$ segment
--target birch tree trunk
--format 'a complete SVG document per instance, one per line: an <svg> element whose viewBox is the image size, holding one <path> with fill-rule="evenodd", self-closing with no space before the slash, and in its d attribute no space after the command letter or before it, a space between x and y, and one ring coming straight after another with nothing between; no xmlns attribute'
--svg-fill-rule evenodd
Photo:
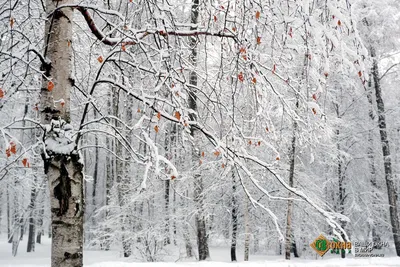
<svg viewBox="0 0 400 267"><path fill-rule="evenodd" d="M48 79L44 78L42 83L40 108L41 112L41 122L48 126L43 137L46 147L42 155L46 177L48 182L50 197L52 235L51 263L53 267L82 266L83 228L83 209L84 205L83 194L83 164L72 137L72 128L70 124L70 93L74 84L74 80L71 76L72 58L72 30L73 8L69 7L56 10L56 6L73 4L73 0L64 0L58 1L46 0L46 9L50 17L46 22L45 29L45 48L44 55L50 62L42 65L42 70Z"/></svg>
<svg viewBox="0 0 400 267"><path fill-rule="evenodd" d="M380 134L384 166L385 178L387 188L389 207L390 217L395 247L397 256L400 256L400 225L398 213L397 202L397 194L393 179L391 160L390 147L389 141L387 137L387 131L385 113L385 109L383 100L379 74L378 64L374 48L371 48L371 55L373 59L372 73L374 82L375 93L377 106L378 123Z"/></svg>

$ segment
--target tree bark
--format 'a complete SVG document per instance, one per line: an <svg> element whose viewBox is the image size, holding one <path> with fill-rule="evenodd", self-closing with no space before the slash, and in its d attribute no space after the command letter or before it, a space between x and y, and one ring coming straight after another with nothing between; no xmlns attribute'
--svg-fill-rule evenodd
<svg viewBox="0 0 400 267"><path fill-rule="evenodd" d="M36 212L35 211L36 203L36 199L37 195L36 188L37 178L35 174L33 184L31 190L31 196L29 208L29 215L30 213L29 220L28 237L27 248L27 252L34 252L35 250L35 216Z"/></svg>
<svg viewBox="0 0 400 267"><path fill-rule="evenodd" d="M340 150L340 133L339 129L336 130L337 142L337 151L338 155L337 156L338 164L337 168L338 174L338 212L343 215L344 215L344 207L345 193L344 180L344 176L342 162L342 158ZM341 258L345 258L345 249L341 249ZM344 229L346 225L346 222L342 220L341 223L341 227ZM339 107L337 107L337 115L339 115ZM345 236L342 233L342 235L343 240Z"/></svg>
<svg viewBox="0 0 400 267"><path fill-rule="evenodd" d="M232 229L231 250L231 261L237 261L236 252L237 237L238 221L238 210L236 196L237 191L236 186L236 181L234 171L232 171L232 204L231 217Z"/></svg>
<svg viewBox="0 0 400 267"><path fill-rule="evenodd" d="M168 178L164 183L164 208L165 216L164 221L165 219L164 225L165 229L164 230L165 234L164 239L164 245L168 245L171 244L170 237L170 216L169 212L170 200L170 181ZM172 154L170 150L170 140L171 136L169 135L173 134L168 130L165 134L165 148L166 158L170 160L172 159Z"/></svg>
<svg viewBox="0 0 400 267"><path fill-rule="evenodd" d="M394 242L397 256L400 256L400 226L398 214L397 201L397 194L393 179L392 169L391 162L390 145L387 136L387 131L385 114L385 110L380 82L379 70L374 48L371 48L371 55L373 59L372 73L374 81L375 94L377 107L378 123L380 134L381 143L384 166L385 178L387 189L390 217L391 223Z"/></svg>
<svg viewBox="0 0 400 267"><path fill-rule="evenodd" d="M208 239L205 218L204 212L203 193L204 191L203 178L200 173L196 172L194 175L194 198L196 205L197 212L195 218L196 222L197 236L198 252L200 261L205 260L209 257ZM189 60L193 67L193 69L190 73L189 81L190 85L197 86L197 81L198 79L197 74L194 69L197 65L197 37L193 35L190 39L190 52ZM190 132L195 142L192 152L192 160L193 166L198 165L200 158L200 153L197 144L198 136L197 130L191 128ZM199 13L199 0L192 0L191 24L197 24ZM190 110L197 111L197 95L193 88L189 93L189 97L188 101ZM196 121L197 117L195 113L190 113L190 120ZM190 29L194 31L194 28Z"/></svg>
<svg viewBox="0 0 400 267"><path fill-rule="evenodd" d="M10 196L10 189L8 183L7 185L7 231L8 243L12 243L12 236L11 221L11 217Z"/></svg>
<svg viewBox="0 0 400 267"><path fill-rule="evenodd" d="M245 195L245 205L244 209L245 209L244 213L245 227L245 234L244 253L244 261L248 261L249 260L250 244L250 230L249 211L249 204L248 199Z"/></svg>
<svg viewBox="0 0 400 267"><path fill-rule="evenodd" d="M285 247L285 259L290 261L293 240L292 235L292 218L293 200L289 199L288 202L287 213L286 238ZM298 126L296 121L294 121L293 124L293 129L291 146L290 157L289 181L289 186L292 187L294 186L294 176L295 166L296 144L296 138L297 128ZM298 108L298 101L297 99L296 105ZM290 194L289 192L289 198L292 196L291 192Z"/></svg>
<svg viewBox="0 0 400 267"><path fill-rule="evenodd" d="M371 129L368 133L368 140L369 146L367 150L368 159L369 163L370 177L370 182L372 194L372 207L375 208L379 206L378 199L378 193L380 190L377 183L376 176L375 158L374 153L374 147L373 130ZM371 123L375 123L375 118L373 110L372 85L372 79L370 79L368 83L368 88L367 97L369 105L369 115ZM372 236L372 240L374 244L379 244L381 240L380 234L377 231L377 220L374 219L374 221L370 223L371 232ZM373 248L381 248L377 245Z"/></svg>
<svg viewBox="0 0 400 267"><path fill-rule="evenodd" d="M74 141L70 121L70 93L74 84L74 80L71 75L72 61L73 54L71 45L72 35L73 7L69 7L55 11L57 5L73 4L73 0L64 0L58 1L46 0L46 10L51 16L45 23L45 46L44 57L50 61L42 65L45 77L42 82L40 107L42 124L46 125L46 130L43 137L46 148L42 155L45 172L48 182L50 197L52 235L51 261L52 267L78 267L82 265L84 199L83 194L83 164Z"/></svg>

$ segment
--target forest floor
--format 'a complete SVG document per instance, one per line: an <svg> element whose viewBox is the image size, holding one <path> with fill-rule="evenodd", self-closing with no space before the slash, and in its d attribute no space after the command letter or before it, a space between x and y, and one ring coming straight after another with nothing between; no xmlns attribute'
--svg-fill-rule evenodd
<svg viewBox="0 0 400 267"><path fill-rule="evenodd" d="M250 255L250 262L243 262L243 254L242 249L238 250L238 262L234 263L230 262L230 251L228 247L211 247L210 252L212 260L203 262L189 261L178 261L176 256L170 258L166 257L166 262L161 262L145 263L136 258L129 258L127 259L121 258L118 251L103 251L85 250L84 255L84 266L87 267L212 267L216 266L221 267L338 267L342 266L361 267L367 266L384 267L400 267L400 258L386 256L382 258L355 258L351 255L345 259L341 259L338 255L327 255L322 258L318 256L313 259L294 259L290 261L283 260L283 256ZM26 253L26 237L19 245L18 253L16 257L11 256L11 244L8 244L3 236L0 240L0 267L50 267L50 239L44 238L42 244L36 244L36 248L34 253Z"/></svg>

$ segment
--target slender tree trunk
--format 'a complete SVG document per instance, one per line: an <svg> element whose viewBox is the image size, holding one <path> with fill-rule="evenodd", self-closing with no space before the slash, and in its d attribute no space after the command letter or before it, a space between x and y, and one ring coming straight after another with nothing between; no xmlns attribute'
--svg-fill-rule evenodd
<svg viewBox="0 0 400 267"><path fill-rule="evenodd" d="M371 129L368 133L368 140L369 146L367 151L369 164L370 176L370 182L372 194L372 206L375 210L379 206L378 200L378 193L380 190L377 183L376 178L376 169L375 164L374 147L373 130ZM375 118L373 110L373 106L372 89L373 91L372 82L371 78L368 83L368 88L367 97L369 105L369 115L371 123L375 123ZM373 220L370 224L371 231L372 237L372 241L376 244L380 244L381 238L377 230L379 224L375 218L380 216L374 216ZM375 248L381 247L377 245L373 247ZM380 211L374 210L378 213Z"/></svg>
<svg viewBox="0 0 400 267"><path fill-rule="evenodd" d="M92 214L93 212L93 215L96 210L96 204L97 188L98 184L99 160L99 147L98 149L99 144L99 140L97 135L94 136L95 140L95 153L93 177L93 181L92 200ZM95 108L93 111L94 120L95 119L97 119L97 112ZM96 222L95 219L92 220L93 226Z"/></svg>
<svg viewBox="0 0 400 267"><path fill-rule="evenodd" d="M250 244L250 230L249 211L248 198L245 196L244 214L245 226L245 235L244 254L244 261L248 261L249 260Z"/></svg>
<svg viewBox="0 0 400 267"><path fill-rule="evenodd" d="M37 222L36 227L37 232L36 235L36 243L41 244L41 238L43 234L44 231L43 226L44 207L44 205L42 202L40 205L40 208L38 208ZM37 194L38 195L40 191L38 191Z"/></svg>
<svg viewBox="0 0 400 267"><path fill-rule="evenodd" d="M194 198L196 205L197 212L195 218L196 222L197 236L198 252L200 261L205 260L209 257L208 239L205 219L203 197L204 189L203 178L200 173L196 172L194 175ZM198 77L195 69L197 65L197 37L193 35L190 39L190 47L191 51L189 59L194 69L190 72L189 83L192 85L197 86ZM191 24L197 24L199 13L199 0L192 0ZM188 100L190 109L197 112L197 96L194 91L190 91ZM193 166L198 165L200 158L200 154L198 146L195 141L195 145L192 151L192 160ZM191 136L198 141L197 132L194 128L191 128ZM194 113L190 113L190 120L196 121L198 116ZM196 29L192 28L190 29L194 30Z"/></svg>
<svg viewBox="0 0 400 267"><path fill-rule="evenodd" d="M344 215L344 208L345 190L343 182L344 178L342 162L342 157L340 153L340 140L339 135L340 137L340 133L339 129L336 130L337 140L337 149L338 157L337 155L338 163L337 169L338 173L338 212L343 215ZM341 258L345 258L345 250L341 248ZM341 223L342 228L344 229L345 225L345 221L342 220ZM342 238L344 238L344 236L342 233Z"/></svg>
<svg viewBox="0 0 400 267"><path fill-rule="evenodd" d="M286 238L285 247L285 259L290 260L293 240L292 229L292 218L293 200L289 199L288 202L287 213ZM292 187L294 186L294 173L295 169L296 147L296 143L297 123L295 120L293 123L293 129L291 146L290 157L289 181L289 186ZM298 107L298 100L296 103L296 107ZM291 192L290 194L289 192L289 198L292 196Z"/></svg>
<svg viewBox="0 0 400 267"><path fill-rule="evenodd" d="M14 185L14 192L13 197L14 201L13 206L13 223L12 244L12 255L15 257L17 254L19 244L20 240L20 234L21 228L20 223L21 225L20 216L20 209L18 193L18 187L19 181L18 183L17 177L14 177L15 180Z"/></svg>
<svg viewBox="0 0 400 267"><path fill-rule="evenodd" d="M189 226L189 222L186 220L186 216L184 215L182 216L183 230L183 236L185 243L186 253L186 257L188 258L192 258L193 256L193 250L190 238ZM181 204L182 208L187 208L182 210L187 210L188 206L186 202L184 201L187 199L181 199ZM188 191L186 190L184 194L185 194L185 197L188 197Z"/></svg>
<svg viewBox="0 0 400 267"><path fill-rule="evenodd" d="M170 181L168 178L164 183L164 208L165 216L164 220L165 220L164 224L165 230L164 229L165 234L164 239L164 245L168 245L171 243L170 238L170 216L169 212L170 200ZM170 151L169 145L170 141L170 134L173 134L168 131L165 134L165 150L167 159L171 160L172 158L172 154Z"/></svg>
<svg viewBox="0 0 400 267"><path fill-rule="evenodd" d="M380 132L381 141L383 158L384 165L385 179L387 188L389 207L392 230L397 257L398 255L400 258L400 225L398 213L397 202L397 194L393 179L391 161L390 146L389 141L387 135L387 131L385 113L385 109L383 100L379 74L378 63L376 57L374 48L371 48L371 54L373 61L372 73L374 81L375 93L377 106L378 124Z"/></svg>
<svg viewBox="0 0 400 267"><path fill-rule="evenodd" d="M12 243L12 237L11 220L11 215L10 198L10 189L8 183L7 185L7 231L8 243Z"/></svg>
<svg viewBox="0 0 400 267"><path fill-rule="evenodd" d="M44 167L50 191L51 220L52 230L52 242L51 257L52 267L82 267L84 197L83 192L83 164L74 142L70 140L73 131L70 121L70 93L74 83L71 73L73 55L71 46L72 34L73 7L55 10L56 6L75 3L71 0L64 0L58 1L46 0L46 10L50 17L46 22L44 57L49 60L51 64L43 64L42 69L47 78L43 80L41 91L41 122L48 126L43 138L47 148L42 155L44 162Z"/></svg>
<svg viewBox="0 0 400 267"><path fill-rule="evenodd" d="M29 208L29 215L30 213L29 220L28 237L27 248L27 252L34 252L35 250L35 218L36 210L35 212L37 194L36 189L37 180L37 176L35 174L33 184L31 190L31 196Z"/></svg>
<svg viewBox="0 0 400 267"><path fill-rule="evenodd" d="M231 251L231 261L237 261L236 252L237 239L238 219L238 207L236 197L237 190L236 187L236 181L234 171L232 171L232 207L231 216L232 230Z"/></svg>

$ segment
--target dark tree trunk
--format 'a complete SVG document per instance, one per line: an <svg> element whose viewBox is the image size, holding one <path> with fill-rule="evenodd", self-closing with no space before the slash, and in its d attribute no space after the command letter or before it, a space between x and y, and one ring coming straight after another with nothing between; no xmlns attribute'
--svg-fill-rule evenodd
<svg viewBox="0 0 400 267"><path fill-rule="evenodd" d="M35 213L36 202L36 198L37 194L36 189L37 178L35 174L34 178L33 185L31 189L31 197L30 201L29 210L30 215L29 218L28 237L27 248L27 252L34 252L35 250L35 217L36 211Z"/></svg>
<svg viewBox="0 0 400 267"><path fill-rule="evenodd" d="M378 193L380 189L377 183L376 176L375 158L374 153L374 147L373 130L371 129L368 133L368 141L369 145L367 151L369 164L370 176L370 182L372 194L372 207L378 207ZM377 230L379 224L378 219L381 216L377 215L379 216L374 216L373 220L370 224L371 231L372 235L372 240L374 244L378 244L381 242L381 238ZM373 106L372 89L373 91L372 82L371 78L368 83L368 88L367 97L369 105L369 115L371 123L375 123L375 116L373 110ZM375 245L374 248L380 248L380 245ZM380 211L375 211L378 212Z"/></svg>
<svg viewBox="0 0 400 267"><path fill-rule="evenodd" d="M400 224L398 215L397 200L397 194L393 179L391 160L390 147L389 141L387 135L387 130L385 114L385 110L380 83L378 64L376 57L374 48L371 48L371 55L373 58L373 62L372 73L374 81L375 93L377 106L378 124L380 133L385 176L385 179L387 188L389 207L390 217L394 242L395 247L397 256L400 256Z"/></svg>
<svg viewBox="0 0 400 267"><path fill-rule="evenodd" d="M7 231L8 243L12 243L12 237L11 220L11 215L10 198L10 191L8 183L7 185Z"/></svg>
<svg viewBox="0 0 400 267"><path fill-rule="evenodd" d="M203 178L200 173L196 172L194 175L194 198L196 205L197 212L195 217L197 233L197 238L199 261L206 260L209 256L208 239L205 218L204 211L203 195L204 191ZM197 43L197 37L193 35L190 39L190 45L191 53L188 59L195 69L197 65L197 51L196 47ZM199 8L199 0L192 0L191 24L198 24ZM190 91L188 101L190 110L197 111L197 96L195 91ZM195 166L199 163L200 157L199 147L195 145L192 151L192 162ZM194 70L190 74L189 83L192 85L197 86L198 77ZM191 128L191 134L194 138L194 140L198 140L197 131L193 128ZM195 113L189 113L190 120L196 121L197 117ZM191 30L195 30L195 28L191 28Z"/></svg>
<svg viewBox="0 0 400 267"><path fill-rule="evenodd" d="M236 185L236 181L234 172L232 170L232 207L231 216L232 230L231 251L231 261L237 261L236 252L237 239L238 221L238 210L236 196L236 190L237 192Z"/></svg>
<svg viewBox="0 0 400 267"><path fill-rule="evenodd" d="M36 243L41 244L41 238L44 232L43 228L43 224L44 208L42 203L39 210L38 208L37 222L36 225L37 234L36 232ZM39 194L40 191L36 193Z"/></svg>
<svg viewBox="0 0 400 267"><path fill-rule="evenodd" d="M289 199L288 202L287 213L287 219L285 243L285 259L290 260L293 240L292 230L292 226L293 200ZM296 138L297 128L298 126L296 121L294 121L293 124L292 142L291 143L290 158L289 181L289 186L292 187L294 186L294 175L295 169L296 147ZM298 106L298 101L297 99L296 106L297 108ZM291 192L290 194L289 192L289 198L292 196Z"/></svg>

